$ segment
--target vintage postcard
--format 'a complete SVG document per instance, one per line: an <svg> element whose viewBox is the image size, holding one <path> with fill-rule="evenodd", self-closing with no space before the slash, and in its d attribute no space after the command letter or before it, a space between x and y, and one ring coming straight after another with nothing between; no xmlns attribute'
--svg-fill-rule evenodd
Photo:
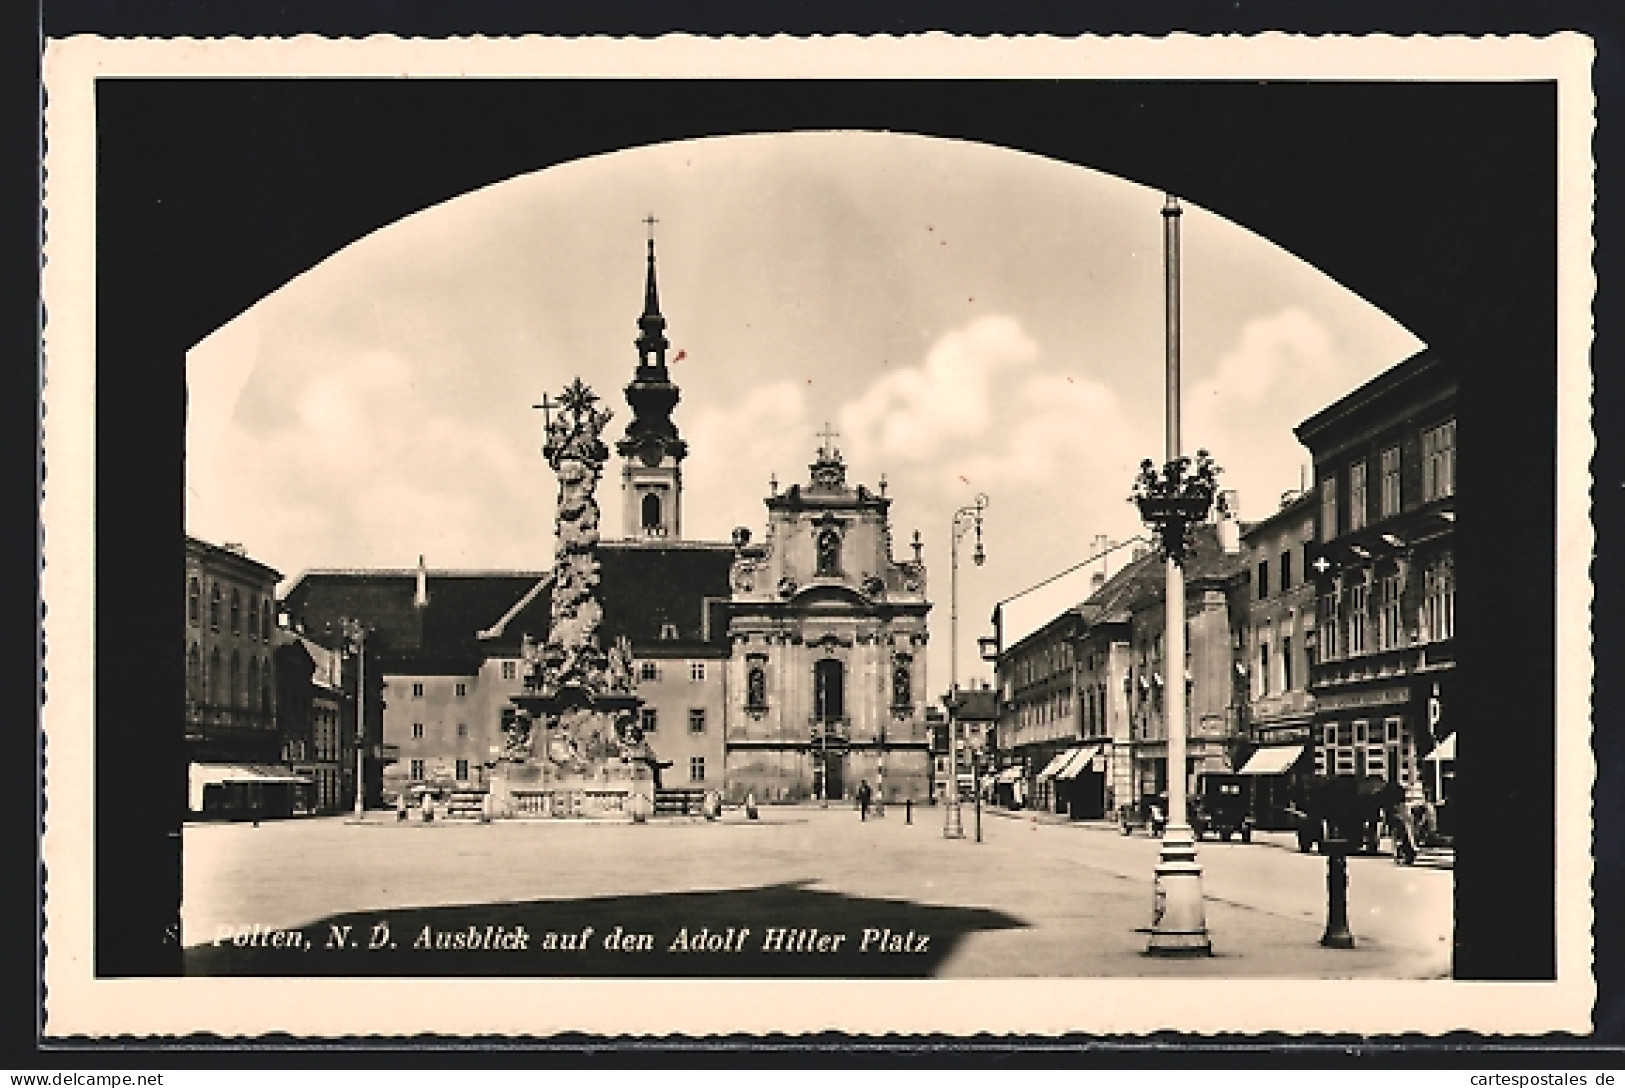
<svg viewBox="0 0 1625 1088"><path fill-rule="evenodd" d="M933 35L904 39L54 40L46 50L47 1034L54 1037L752 1034L1587 1033L1592 1005L1589 460L1592 50L1586 38L978 39Z"/></svg>

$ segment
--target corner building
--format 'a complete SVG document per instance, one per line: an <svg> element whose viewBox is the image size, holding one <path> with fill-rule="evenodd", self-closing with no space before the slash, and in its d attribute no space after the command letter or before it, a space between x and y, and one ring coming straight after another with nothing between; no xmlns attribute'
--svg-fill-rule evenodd
<svg viewBox="0 0 1625 1088"><path fill-rule="evenodd" d="M913 559L893 559L888 497L846 482L846 467L827 437L810 467L810 480L769 496L767 539L755 546L741 530L731 576L728 634L730 644L728 725L725 746L727 796L736 802L751 794L763 802L849 797L863 780L885 801L926 800L931 782L930 740L927 725L925 568L916 541Z"/></svg>
<svg viewBox="0 0 1625 1088"><path fill-rule="evenodd" d="M1299 425L1294 431L1314 456L1318 533L1308 558L1318 597L1315 656L1308 687L1314 698L1314 757L1317 774L1383 777L1440 804L1440 829L1448 827L1445 814L1453 772L1454 724L1450 716L1449 687L1454 670L1455 368L1427 349L1401 363Z"/></svg>

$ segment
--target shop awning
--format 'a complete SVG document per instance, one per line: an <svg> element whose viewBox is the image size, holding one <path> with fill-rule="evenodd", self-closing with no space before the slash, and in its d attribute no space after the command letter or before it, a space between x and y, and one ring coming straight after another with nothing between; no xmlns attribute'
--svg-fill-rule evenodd
<svg viewBox="0 0 1625 1088"><path fill-rule="evenodd" d="M1058 754L1049 761L1036 777L1036 782L1043 782L1055 776L1059 770L1066 765L1072 756L1079 749L1069 749Z"/></svg>
<svg viewBox="0 0 1625 1088"><path fill-rule="evenodd" d="M1245 775L1266 775L1286 773L1303 756L1304 745L1292 745L1261 748L1255 751L1238 773Z"/></svg>
<svg viewBox="0 0 1625 1088"><path fill-rule="evenodd" d="M1001 770L995 778L995 782L1008 783L1017 781L1022 778L1022 768L1014 766Z"/></svg>
<svg viewBox="0 0 1625 1088"><path fill-rule="evenodd" d="M313 780L308 776L297 774L290 768L276 765L199 763L189 764L189 794L190 806L193 811L203 811L205 789L209 785L231 783L263 783L308 784Z"/></svg>
<svg viewBox="0 0 1625 1088"><path fill-rule="evenodd" d="M1094 745L1071 750L1070 757L1065 765L1056 773L1055 778L1059 781L1072 779L1089 768L1091 762L1100 750L1100 745Z"/></svg>
<svg viewBox="0 0 1625 1088"><path fill-rule="evenodd" d="M1424 757L1424 761L1450 761L1455 759L1455 747L1456 733L1453 732L1437 745L1430 754Z"/></svg>

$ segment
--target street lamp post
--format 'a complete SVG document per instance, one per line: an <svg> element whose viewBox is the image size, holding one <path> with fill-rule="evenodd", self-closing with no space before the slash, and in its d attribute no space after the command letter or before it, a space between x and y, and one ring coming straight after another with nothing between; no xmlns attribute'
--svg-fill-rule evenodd
<svg viewBox="0 0 1625 1088"><path fill-rule="evenodd" d="M354 803L354 813L357 820L364 819L366 712L365 644L367 631L364 624L352 620L348 633L354 641L357 657L356 740L356 787Z"/></svg>
<svg viewBox="0 0 1625 1088"><path fill-rule="evenodd" d="M945 815L944 836L950 838L964 838L958 791L958 722L957 715L959 695L957 680L957 595L959 543L964 534L974 528L976 536L973 561L978 567L986 561L982 541L982 518L989 501L985 494L978 494L973 503L956 510L951 521L950 610L950 697L948 703L948 721L949 777Z"/></svg>
<svg viewBox="0 0 1625 1088"><path fill-rule="evenodd" d="M1132 497L1145 521L1158 532L1165 557L1165 708L1167 773L1169 795L1168 816L1155 877L1154 914L1147 951L1159 955L1211 955L1211 942L1205 923L1201 873L1187 811L1187 742L1184 560L1189 546L1189 528L1206 518L1215 494L1217 467L1199 450L1194 472L1181 451L1180 416L1180 270L1179 227L1181 211L1177 198L1168 194L1162 213L1164 224L1166 329L1166 461L1160 476L1144 461Z"/></svg>
<svg viewBox="0 0 1625 1088"><path fill-rule="evenodd" d="M829 791L828 784L828 741L829 723L827 717L827 704L826 695L827 675L820 670L817 677L818 726L820 741L820 763L818 779L818 797L821 808L827 808Z"/></svg>
<svg viewBox="0 0 1625 1088"><path fill-rule="evenodd" d="M878 818L883 817L885 804L884 797L884 780L887 731L883 721L878 730L877 787L874 794L873 815Z"/></svg>

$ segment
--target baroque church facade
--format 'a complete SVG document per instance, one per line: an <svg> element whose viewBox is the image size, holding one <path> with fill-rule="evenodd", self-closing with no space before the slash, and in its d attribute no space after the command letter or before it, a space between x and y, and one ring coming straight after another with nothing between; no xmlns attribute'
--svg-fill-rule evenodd
<svg viewBox="0 0 1625 1088"><path fill-rule="evenodd" d="M622 462L623 539L601 542L603 638L631 640L644 733L660 765L660 789L713 789L734 803L753 795L762 803L850 797L863 780L884 800L925 799L931 794L925 657L927 600L917 533L912 560L893 559L888 497L846 482L846 467L826 434L807 481L766 497L767 533L759 544L742 528L727 543L684 539L682 466L689 450L671 415L682 397L671 377L651 238L633 378L623 390L632 415L615 449ZM299 576L281 602L285 624L318 643L360 623L369 629L385 678L383 741L393 760L384 771L385 793L481 789L501 749L503 716L522 687L526 655L547 639L551 574L539 568L551 557L540 556L534 571L460 571L414 570L310 570Z"/></svg>
<svg viewBox="0 0 1625 1088"><path fill-rule="evenodd" d="M861 485L848 486L845 466L828 435L809 468L810 480L767 497L768 525L764 542L754 546L742 535L731 575L730 672L734 680L725 758L729 796L782 800L847 796L863 781L883 800L925 799L931 790L925 673L926 619L925 573L917 540L912 560L893 558L888 498Z"/></svg>

